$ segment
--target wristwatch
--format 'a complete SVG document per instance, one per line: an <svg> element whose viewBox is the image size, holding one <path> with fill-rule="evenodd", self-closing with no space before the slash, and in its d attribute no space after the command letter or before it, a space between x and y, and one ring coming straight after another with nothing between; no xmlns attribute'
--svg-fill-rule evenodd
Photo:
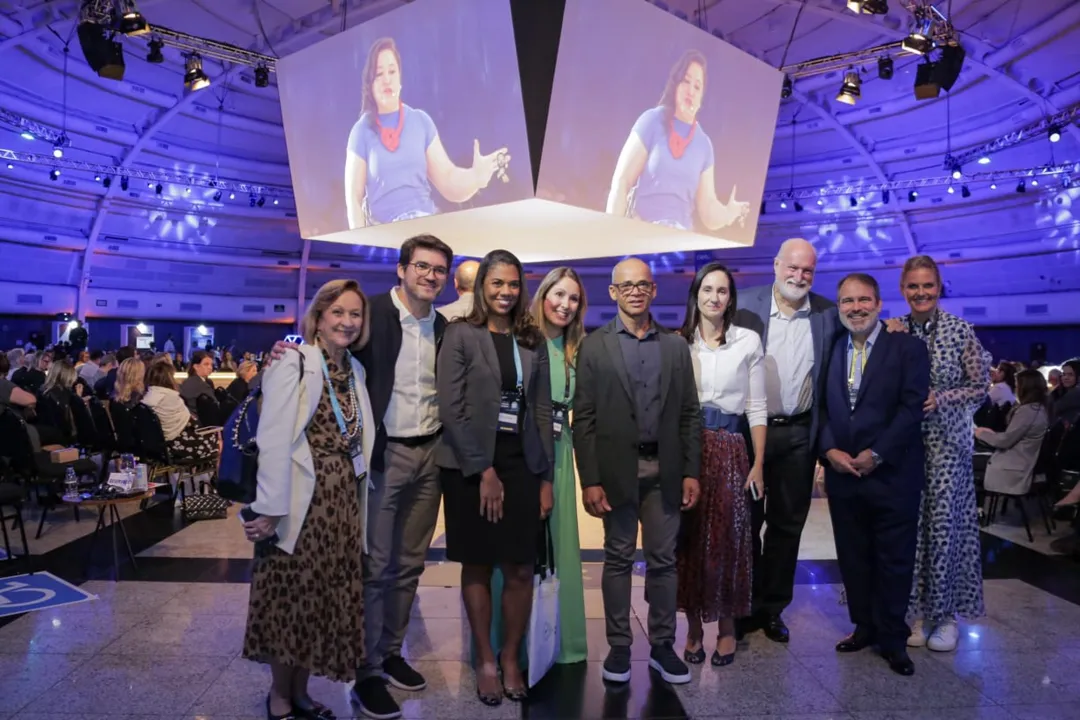
<svg viewBox="0 0 1080 720"><path fill-rule="evenodd" d="M871 449L871 456L874 463L875 468L881 465L883 461L880 455L875 451Z"/></svg>

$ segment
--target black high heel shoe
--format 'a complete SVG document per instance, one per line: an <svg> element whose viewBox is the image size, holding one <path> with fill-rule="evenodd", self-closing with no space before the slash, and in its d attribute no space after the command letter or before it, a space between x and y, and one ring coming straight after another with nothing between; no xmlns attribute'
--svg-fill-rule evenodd
<svg viewBox="0 0 1080 720"><path fill-rule="evenodd" d="M504 676L501 665L501 652L497 656L497 666L499 670L499 674L502 679L502 685L503 695L511 701L520 703L526 701L528 697L528 691L527 687L510 688L506 686Z"/></svg>
<svg viewBox="0 0 1080 720"><path fill-rule="evenodd" d="M701 646L695 651L691 651L688 649L684 650L683 658L685 662L696 665L703 664L706 657L706 653L703 646Z"/></svg>
<svg viewBox="0 0 1080 720"><path fill-rule="evenodd" d="M305 720L336 720L336 716L328 707L309 698L307 698L304 705L298 704L294 698L293 704L293 712L298 719Z"/></svg>

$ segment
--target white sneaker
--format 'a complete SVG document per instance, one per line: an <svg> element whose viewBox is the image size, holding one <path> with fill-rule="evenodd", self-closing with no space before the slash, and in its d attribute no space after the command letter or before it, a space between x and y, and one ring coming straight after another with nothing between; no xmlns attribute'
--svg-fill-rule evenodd
<svg viewBox="0 0 1080 720"><path fill-rule="evenodd" d="M957 645L959 633L958 627L955 621L950 620L942 623L937 626L926 642L927 647L932 651L939 652L951 652L955 650Z"/></svg>
<svg viewBox="0 0 1080 720"><path fill-rule="evenodd" d="M923 647L928 643L923 620L919 619L914 621L911 627L911 631L906 643L908 647L916 648Z"/></svg>

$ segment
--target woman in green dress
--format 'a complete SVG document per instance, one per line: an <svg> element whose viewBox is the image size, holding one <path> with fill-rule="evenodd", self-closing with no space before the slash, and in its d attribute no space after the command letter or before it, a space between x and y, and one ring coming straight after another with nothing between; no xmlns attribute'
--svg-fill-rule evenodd
<svg viewBox="0 0 1080 720"><path fill-rule="evenodd" d="M560 647L556 662L561 665L586 661L587 650L584 599L577 516L576 475L569 419L575 383L575 354L585 334L584 321L587 304L583 284L575 271L568 267L559 267L549 272L540 285L532 301L531 309L535 322L547 338L550 362L555 440L554 505L549 520L552 536L559 590ZM500 597L503 580L496 569L492 579L492 646L497 652L501 645ZM524 654L527 642L522 645Z"/></svg>

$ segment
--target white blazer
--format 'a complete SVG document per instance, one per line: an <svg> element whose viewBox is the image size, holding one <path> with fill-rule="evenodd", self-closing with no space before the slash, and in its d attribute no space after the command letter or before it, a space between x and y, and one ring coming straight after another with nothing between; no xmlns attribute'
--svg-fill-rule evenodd
<svg viewBox="0 0 1080 720"><path fill-rule="evenodd" d="M301 378L299 356L292 351L264 372L262 382L263 398L256 438L259 451L256 500L251 504L253 510L263 515L282 518L277 527L277 546L287 553L293 552L312 498L315 482L314 464L305 431L317 409L324 385L319 348L312 346L299 347L304 359L304 370ZM363 422L361 443L365 464L370 465L376 427L366 386L364 369L356 359L350 356ZM361 517L364 523L363 552L367 552L367 504L371 480L369 475L360 488Z"/></svg>

